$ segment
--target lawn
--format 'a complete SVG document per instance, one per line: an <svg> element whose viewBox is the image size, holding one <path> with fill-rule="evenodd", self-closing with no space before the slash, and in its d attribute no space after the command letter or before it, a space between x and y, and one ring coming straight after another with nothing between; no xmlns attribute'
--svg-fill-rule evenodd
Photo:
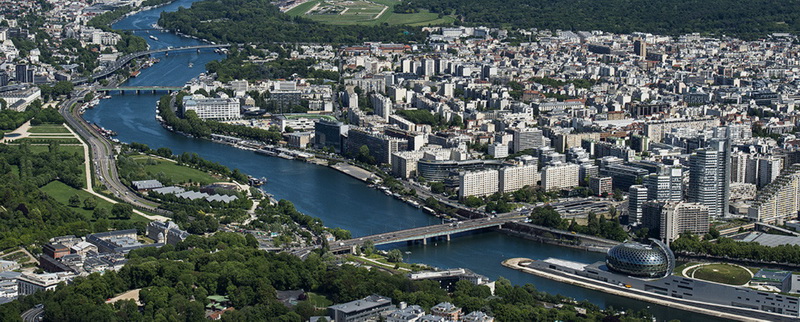
<svg viewBox="0 0 800 322"><path fill-rule="evenodd" d="M80 145L60 145L59 148L62 151L70 152L74 153L78 153L83 156L83 147ZM30 145L29 148L32 153L36 154L44 152L49 152L49 145Z"/></svg>
<svg viewBox="0 0 800 322"><path fill-rule="evenodd" d="M184 166L179 165L176 163L157 158L146 156L135 156L134 158L143 165L144 169L149 173L154 175L159 173L163 173L174 182L179 183L189 183L187 182L199 183L203 185L221 181L206 172ZM148 159L156 160L156 164L152 164Z"/></svg>
<svg viewBox="0 0 800 322"><path fill-rule="evenodd" d="M333 302L323 295L318 294L310 292L306 293L308 297L308 301L310 301L315 307L320 308L326 308L329 306L333 305Z"/></svg>
<svg viewBox="0 0 800 322"><path fill-rule="evenodd" d="M74 195L78 195L81 200L81 207L68 207L77 213L82 215L87 221L92 220L92 216L93 210L83 209L83 200L92 196L90 193L83 190L79 190L69 186L59 181L53 181L39 189L44 192L58 202L65 205L69 205L69 198ZM102 208L106 208L111 212L112 203L96 197L97 203L97 207ZM133 221L149 222L149 220L137 214L133 214L130 220ZM111 220L115 220L112 217Z"/></svg>
<svg viewBox="0 0 800 322"><path fill-rule="evenodd" d="M62 125L46 124L41 124L43 125L32 126L29 130L30 133L70 133L69 130Z"/></svg>
<svg viewBox="0 0 800 322"><path fill-rule="evenodd" d="M328 115L316 114L293 114L289 115L284 115L286 118L291 120L294 119L306 118L309 119L324 119L332 121L336 121L336 118L332 116Z"/></svg>
<svg viewBox="0 0 800 322"><path fill-rule="evenodd" d="M742 285L748 282L751 278L751 274L747 269L737 266L726 264L712 264L699 267L687 272L689 276L699 279L704 280L726 284L735 285Z"/></svg>
<svg viewBox="0 0 800 322"><path fill-rule="evenodd" d="M400 14L393 11L394 6L401 2L395 0L349 1L334 0L322 1L317 0L304 3L288 11L287 14L295 16L303 16L319 22L328 24L345 25L359 24L364 25L378 25L386 23L392 25L409 25L416 26L439 25L451 25L456 19L451 16L444 16L424 10L417 13ZM308 11L319 3L319 5L314 11Z"/></svg>

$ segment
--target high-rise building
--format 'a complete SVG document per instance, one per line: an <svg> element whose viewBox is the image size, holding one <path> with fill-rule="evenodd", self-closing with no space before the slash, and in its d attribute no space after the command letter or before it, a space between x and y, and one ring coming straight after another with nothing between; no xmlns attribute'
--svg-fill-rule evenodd
<svg viewBox="0 0 800 322"><path fill-rule="evenodd" d="M730 128L726 126L713 128L713 138L710 140L709 147L717 151L718 155L718 162L716 181L717 179L717 184L720 188L720 194L718 197L718 201L720 205L720 216L725 216L729 213L730 195L731 157L732 150L731 152Z"/></svg>
<svg viewBox="0 0 800 322"><path fill-rule="evenodd" d="M541 186L546 190L553 190L564 189L574 187L579 185L579 174L580 166L576 164L569 164L561 163L548 166L542 169Z"/></svg>
<svg viewBox="0 0 800 322"><path fill-rule="evenodd" d="M0 86L7 86L9 83L9 76L6 72L2 71L0 71Z"/></svg>
<svg viewBox="0 0 800 322"><path fill-rule="evenodd" d="M704 234L709 231L710 217L708 208L704 205L696 203L647 201L643 206L643 217L642 222L644 226L652 230L658 230L660 239L668 243L678 238L681 233L688 232L695 234Z"/></svg>
<svg viewBox="0 0 800 322"><path fill-rule="evenodd" d="M688 201L708 206L710 214L714 217L721 217L724 213L723 205L720 200L722 193L718 178L718 152L711 149L704 148L702 149L697 149L694 154L690 156L690 169L688 193Z"/></svg>
<svg viewBox="0 0 800 322"><path fill-rule="evenodd" d="M15 68L15 80L19 83L32 83L34 78L33 75L33 70L30 66L22 64L18 64Z"/></svg>
<svg viewBox="0 0 800 322"><path fill-rule="evenodd" d="M524 166L508 167L504 167L499 170L499 191L502 193L513 192L521 189L525 186L531 186L536 184L537 166L535 165L522 165Z"/></svg>
<svg viewBox="0 0 800 322"><path fill-rule="evenodd" d="M540 129L534 128L523 128L514 130L513 135L513 150L515 153L529 149L539 148L544 146L544 142L543 133Z"/></svg>
<svg viewBox="0 0 800 322"><path fill-rule="evenodd" d="M459 197L464 198L468 196L486 196L498 192L499 182L499 174L497 170L482 170L484 171L464 172L459 175Z"/></svg>
<svg viewBox="0 0 800 322"><path fill-rule="evenodd" d="M758 158L758 180L757 187L761 188L772 182L776 178L780 175L781 170L783 167L783 159L772 156Z"/></svg>
<svg viewBox="0 0 800 322"><path fill-rule="evenodd" d="M636 224L641 223L642 219L643 204L647 201L648 195L648 190L645 186L641 185L634 185L629 188L628 209L628 224Z"/></svg>
<svg viewBox="0 0 800 322"><path fill-rule="evenodd" d="M644 40L637 38L634 42L634 54L639 56L642 57L646 57L646 43Z"/></svg>
<svg viewBox="0 0 800 322"><path fill-rule="evenodd" d="M669 201L681 201L683 196L682 172L682 168L668 168L657 174L651 174L644 177L643 182L644 186L648 189L648 200Z"/></svg>
<svg viewBox="0 0 800 322"><path fill-rule="evenodd" d="M601 196L604 194L612 194L612 189L613 179L610 177L590 177L589 184L589 188L594 191L596 195Z"/></svg>
<svg viewBox="0 0 800 322"><path fill-rule="evenodd" d="M747 213L751 220L768 223L783 223L784 221L796 218L800 209L800 164L794 164L769 184L760 190L757 194L754 202Z"/></svg>

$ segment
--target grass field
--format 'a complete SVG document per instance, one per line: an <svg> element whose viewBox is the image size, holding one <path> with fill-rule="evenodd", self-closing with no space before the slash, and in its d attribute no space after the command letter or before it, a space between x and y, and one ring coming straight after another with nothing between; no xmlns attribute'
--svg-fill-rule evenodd
<svg viewBox="0 0 800 322"><path fill-rule="evenodd" d="M173 162L147 156L141 155L133 157L143 165L146 171L153 174L163 173L174 182L179 183L186 183L190 182L203 184L207 184L222 181L205 172L184 166L179 165ZM150 164L149 159L155 160L157 164Z"/></svg>
<svg viewBox="0 0 800 322"><path fill-rule="evenodd" d="M69 198L72 196L77 194L81 200L81 207L69 207L74 211L82 215L88 220L92 220L92 214L93 210L88 210L83 208L83 200L92 196L90 193L85 191L76 189L65 184L59 181L54 181L40 188L40 189L60 203L65 205L69 205ZM102 208L107 208L110 212L112 205L110 202L95 197L97 200L97 207ZM133 214L130 221L134 221L149 222L149 220L137 214Z"/></svg>
<svg viewBox="0 0 800 322"><path fill-rule="evenodd" d="M83 147L79 145L60 145L59 148L62 151L70 152L74 153L78 153L83 156ZM36 154L44 152L49 152L49 145L30 145L29 148L32 153Z"/></svg>
<svg viewBox="0 0 800 322"><path fill-rule="evenodd" d="M310 292L307 293L308 297L308 301L310 301L315 307L320 308L326 308L329 306L333 305L333 302L323 295L318 294Z"/></svg>
<svg viewBox="0 0 800 322"><path fill-rule="evenodd" d="M726 264L711 264L707 265L701 266L687 272L688 275L698 279L733 285L742 285L748 282L751 278L750 271L742 267Z"/></svg>
<svg viewBox="0 0 800 322"><path fill-rule="evenodd" d="M69 130L62 125L46 124L41 124L43 125L32 126L29 130L30 133L70 133Z"/></svg>
<svg viewBox="0 0 800 322"><path fill-rule="evenodd" d="M359 0L355 1L335 0L312 0L297 6L285 13L294 16L303 16L310 19L327 24L346 25L358 24L363 25L376 25L381 24L422 26L433 25L449 25L456 21L454 17L444 15L440 18L438 14L422 10L418 13L400 14L393 11L394 6L401 2L394 0Z"/></svg>

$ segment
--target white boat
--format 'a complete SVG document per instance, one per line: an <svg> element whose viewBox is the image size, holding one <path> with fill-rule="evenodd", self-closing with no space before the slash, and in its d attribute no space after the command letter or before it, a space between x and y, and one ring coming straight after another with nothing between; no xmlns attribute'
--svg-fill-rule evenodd
<svg viewBox="0 0 800 322"><path fill-rule="evenodd" d="M188 68L192 68L193 67L193 63L190 62L188 65Z"/></svg>
<svg viewBox="0 0 800 322"><path fill-rule="evenodd" d="M153 35L150 35L149 38L150 38L157 41L159 39Z"/></svg>

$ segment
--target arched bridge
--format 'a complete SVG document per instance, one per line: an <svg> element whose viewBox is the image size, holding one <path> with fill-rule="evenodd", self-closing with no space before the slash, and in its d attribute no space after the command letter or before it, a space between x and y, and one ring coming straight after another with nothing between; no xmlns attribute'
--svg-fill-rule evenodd
<svg viewBox="0 0 800 322"><path fill-rule="evenodd" d="M205 45L201 45L180 47L170 47L158 49L137 52L126 55L119 58L112 64L100 71L94 74L89 78L80 78L73 80L73 84L81 84L86 82L90 79L102 79L112 74L127 64L134 59L158 53L165 53L184 50L198 50L206 48L226 48L232 46L229 44L209 44Z"/></svg>
<svg viewBox="0 0 800 322"><path fill-rule="evenodd" d="M136 93L143 92L154 92L163 91L172 92L181 90L184 87L168 86L120 86L118 87L105 87L97 88L96 91L101 92L119 91L123 93L127 91L135 91Z"/></svg>

